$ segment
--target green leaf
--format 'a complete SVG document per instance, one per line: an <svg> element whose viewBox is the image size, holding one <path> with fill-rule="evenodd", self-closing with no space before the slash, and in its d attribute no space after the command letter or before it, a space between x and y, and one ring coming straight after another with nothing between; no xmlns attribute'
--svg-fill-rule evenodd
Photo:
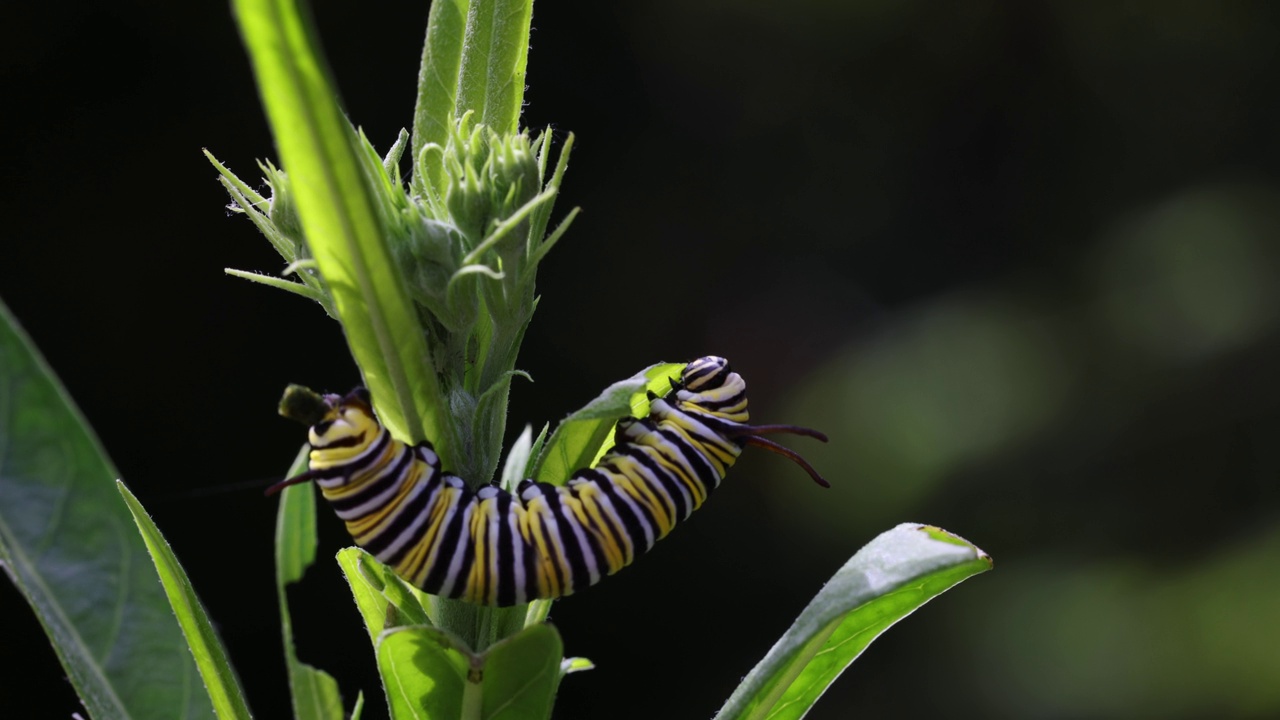
<svg viewBox="0 0 1280 720"><path fill-rule="evenodd" d="M436 625L430 596L414 589L390 568L365 551L355 546L340 550L337 556L338 562L350 586L358 608L365 622L371 641L375 642L385 629L402 625Z"/></svg>
<svg viewBox="0 0 1280 720"><path fill-rule="evenodd" d="M235 9L282 160L287 171L309 247L331 293L354 357L372 394L381 421L397 439L413 444L431 437L444 458L452 457L448 434L448 406L441 393L414 307L384 239L389 236L379 209L392 201L380 196L362 164L364 148L339 107L310 26L294 0L235 0Z"/></svg>
<svg viewBox="0 0 1280 720"><path fill-rule="evenodd" d="M485 653L483 672L481 715L482 720L518 720L546 718L550 716L556 688L560 679L563 648L559 634L552 626L542 623L530 627L496 644Z"/></svg>
<svg viewBox="0 0 1280 720"><path fill-rule="evenodd" d="M467 18L455 112L459 116L468 111L474 111L479 122L500 134L517 132L523 97L531 15L532 0L471 0Z"/></svg>
<svg viewBox="0 0 1280 720"><path fill-rule="evenodd" d="M549 615L552 604L555 599L538 599L528 603L524 621L524 627L529 627L545 621Z"/></svg>
<svg viewBox="0 0 1280 720"><path fill-rule="evenodd" d="M396 720L459 720L476 716L462 714L473 657L468 649L447 632L431 627L399 627L387 631L377 639L377 660L392 718Z"/></svg>
<svg viewBox="0 0 1280 720"><path fill-rule="evenodd" d="M856 553L808 605L788 631L747 676L717 715L715 720L783 720L803 717L835 678L883 631L962 580L992 568L991 558L975 546L938 528L904 523L879 536Z"/></svg>
<svg viewBox="0 0 1280 720"><path fill-rule="evenodd" d="M557 631L550 625L538 624L501 641L482 654L476 654L449 633L431 627L403 627L385 631L378 640L378 660L393 718L485 720L539 720L549 717L562 666L562 643Z"/></svg>
<svg viewBox="0 0 1280 720"><path fill-rule="evenodd" d="M426 198L431 187L438 196L444 193L442 153L438 152L423 155L423 148L432 143L442 148L446 145L456 117L460 115L455 109L469 1L465 0L440 0L431 3L426 36L418 78L417 98L413 122L412 149L415 171L413 181L415 193Z"/></svg>
<svg viewBox="0 0 1280 720"><path fill-rule="evenodd" d="M46 631L66 673L93 718L213 718L209 697L202 688L195 665L147 555L146 549L112 484L118 474L69 397L6 308L0 302L0 564L29 603ZM7 624L30 620L10 615Z"/></svg>
<svg viewBox="0 0 1280 720"><path fill-rule="evenodd" d="M587 658L583 657L573 657L571 658L566 658L562 661L560 669L561 675L565 675L594 669L595 667L593 662Z"/></svg>
<svg viewBox="0 0 1280 720"><path fill-rule="evenodd" d="M566 417L556 428L541 455L533 476L536 480L559 485L565 483L574 471L592 465L613 443L613 429L617 419L629 416L642 417L649 413L648 391L661 396L670 390L670 380L679 376L686 364L661 363L653 365L625 380L615 383L584 407Z"/></svg>
<svg viewBox="0 0 1280 720"><path fill-rule="evenodd" d="M277 519L275 548L276 558L277 591L285 655L295 720L343 720L343 705L336 680L327 673L298 660L293 638L292 623L287 600L286 585L300 581L306 570L314 563L317 544L314 490L314 484L308 482L287 487L281 496ZM309 446L303 446L286 477L291 477L305 471L308 466Z"/></svg>
<svg viewBox="0 0 1280 720"><path fill-rule="evenodd" d="M217 715L222 720L251 717L241 687L220 640L181 565L160 532L142 506L121 481L117 480L116 484L130 511L154 563L174 614L190 648Z"/></svg>

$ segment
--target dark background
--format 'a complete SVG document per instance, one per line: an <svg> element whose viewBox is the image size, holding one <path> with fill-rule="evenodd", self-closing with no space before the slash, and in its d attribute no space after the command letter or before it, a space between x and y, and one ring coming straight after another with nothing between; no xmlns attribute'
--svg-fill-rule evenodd
<svg viewBox="0 0 1280 720"><path fill-rule="evenodd" d="M562 417L609 384L653 362L722 353L750 381L755 419L813 425L830 433L831 445L795 442L835 485L824 493L783 460L751 452L713 502L636 566L552 610L569 654L591 657L598 669L564 681L557 717L709 717L822 584L861 544L903 520L941 524L991 552L997 564L887 633L833 687L810 716L1198 717L1280 715L1280 385L1275 370L1280 359L1280 60L1276 3L1146 3L707 0L615 3L540 1L535 6L524 123L578 134L558 216L575 204L585 211L541 271L542 301L519 362L536 380L514 388L510 430ZM288 715L270 563L275 504L259 488L285 471L303 435L273 409L286 382L343 390L358 380L337 325L309 302L222 275L224 266L278 273L281 261L245 219L231 216L203 146L247 180L274 150L227 4L125 2L76 5L14 3L0 29L4 100L0 293L56 370L183 561L221 631L259 717ZM410 120L426 3L367 4L317 1L320 29L349 113L382 150ZM337 675L349 703L362 687L373 719L385 712L363 629L330 555L346 543L338 521L323 511L321 562L294 596L303 657ZM38 717L66 717L79 706L35 620L9 585L0 588L2 703L40 697Z"/></svg>

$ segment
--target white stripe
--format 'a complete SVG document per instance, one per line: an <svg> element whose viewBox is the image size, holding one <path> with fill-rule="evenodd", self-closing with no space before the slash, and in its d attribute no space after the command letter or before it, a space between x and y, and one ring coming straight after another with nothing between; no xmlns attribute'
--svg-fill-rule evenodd
<svg viewBox="0 0 1280 720"><path fill-rule="evenodd" d="M448 597L456 597L455 586L459 577L467 546L473 541L470 531L470 521L476 506L475 502L471 500L462 511L462 534L450 562L447 576L439 594ZM443 541L444 535L443 529L447 528L447 523L441 526L443 528L438 538ZM457 514L456 510L450 513L450 518ZM465 577L462 582L465 589ZM458 507L455 502L454 507Z"/></svg>
<svg viewBox="0 0 1280 720"><path fill-rule="evenodd" d="M391 557L407 544L414 539L418 531L426 521L428 516L426 513L422 513L388 546L377 557L385 562L385 558ZM427 489L427 484L418 484L412 489L399 508L386 518L385 523L389 524L393 522L414 499Z"/></svg>

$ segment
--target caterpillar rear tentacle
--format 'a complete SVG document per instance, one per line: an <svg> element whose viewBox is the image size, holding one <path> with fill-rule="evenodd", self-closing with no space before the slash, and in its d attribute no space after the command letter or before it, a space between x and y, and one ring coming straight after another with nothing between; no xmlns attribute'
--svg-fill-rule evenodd
<svg viewBox="0 0 1280 720"><path fill-rule="evenodd" d="M563 486L524 480L513 494L491 484L473 491L458 477L442 470L440 459L428 441L411 447L393 439L375 418L367 391L359 388L345 396L317 394L291 388L281 405L281 414L310 423L310 466L306 472L271 486L268 495L299 482L315 481L359 545L427 593L488 605L502 606L569 595L630 564L700 506L721 481L746 444L761 447L796 462L822 487L829 484L797 453L762 436L770 434L794 434L827 441L823 433L794 425L749 425L745 382L720 357L704 357L689 363L666 396L651 395L647 417L619 419L615 427L615 444L592 467L576 470Z"/></svg>

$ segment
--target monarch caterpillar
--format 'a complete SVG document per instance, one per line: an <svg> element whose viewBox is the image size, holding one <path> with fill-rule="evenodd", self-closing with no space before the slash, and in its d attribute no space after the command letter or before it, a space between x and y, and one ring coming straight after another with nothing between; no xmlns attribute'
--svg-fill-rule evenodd
<svg viewBox="0 0 1280 720"><path fill-rule="evenodd" d="M361 388L345 396L315 396L311 410L282 412L312 421L309 471L269 487L268 495L296 482L315 481L358 544L417 587L429 593L485 605L503 606L568 595L624 568L698 508L731 468L745 444L763 447L793 460L824 488L828 484L800 455L761 436L772 433L789 433L827 440L819 431L788 425L749 426L745 381L720 357L704 357L689 363L664 397L651 394L648 417L620 419L615 428L616 444L591 467L575 471L563 486L523 480L514 494L492 484L473 491L458 477L441 470L441 461L428 441L411 447L393 439L374 417L368 392Z"/></svg>

